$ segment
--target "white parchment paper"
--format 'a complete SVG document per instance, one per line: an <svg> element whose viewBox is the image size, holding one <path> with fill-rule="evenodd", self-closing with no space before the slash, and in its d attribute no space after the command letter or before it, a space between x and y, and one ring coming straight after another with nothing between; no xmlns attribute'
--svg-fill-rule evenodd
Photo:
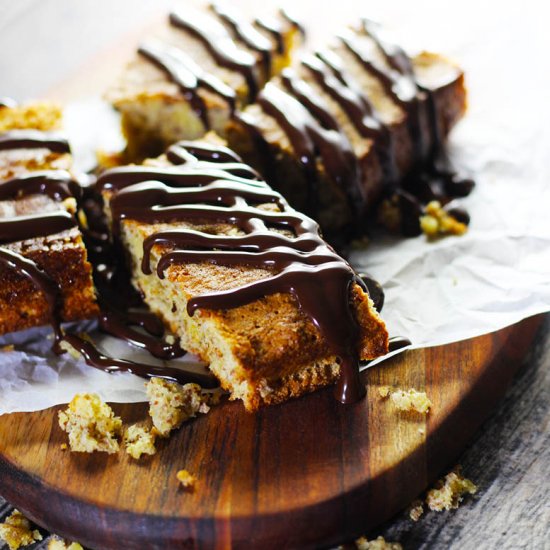
<svg viewBox="0 0 550 550"><path fill-rule="evenodd" d="M378 3L376 15L382 22L390 22L397 34L412 46L418 44L456 59L466 72L469 91L469 113L452 134L451 149L454 162L471 173L479 184L473 194L462 202L473 218L466 236L429 243L423 237L402 240L380 235L366 249L352 253L352 264L370 273L383 284L387 295L383 314L391 334L407 335L417 347L447 343L497 330L531 315L550 310L550 62L550 34L542 27L546 20L542 3L470 2L451 3L421 1ZM1 338L0 344L15 343L15 351L0 352L0 413L37 410L68 401L77 391L95 391L108 401L126 402L145 400L143 380L128 374L107 375L66 356L57 359L50 351L47 328ZM69 106L68 128L77 149L77 160L83 165L90 161L90 152L94 147L115 145L117 137L104 106L96 99Z"/></svg>

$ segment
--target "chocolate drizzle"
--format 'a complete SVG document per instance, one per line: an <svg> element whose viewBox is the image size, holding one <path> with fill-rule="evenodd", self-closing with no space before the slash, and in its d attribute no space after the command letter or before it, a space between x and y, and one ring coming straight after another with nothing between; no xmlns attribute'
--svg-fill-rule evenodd
<svg viewBox="0 0 550 550"><path fill-rule="evenodd" d="M234 112L236 104L236 94L230 87L213 75L205 72L181 50L177 48L153 42L149 42L139 47L138 52L165 72L173 82L178 85L207 130L211 127L205 102L199 92L201 87L223 98L229 105L231 112Z"/></svg>
<svg viewBox="0 0 550 550"><path fill-rule="evenodd" d="M256 60L254 56L245 50L238 48L224 27L215 20L187 9L185 13L175 12L170 13L170 23L174 26L188 32L201 41L219 65L242 74L247 84L249 93L249 101L253 101L258 91L258 83L256 73Z"/></svg>
<svg viewBox="0 0 550 550"><path fill-rule="evenodd" d="M187 311L192 316L199 309L225 309L238 307L274 293L291 293L303 311L318 328L332 352L340 358L342 373L336 394L342 402L354 402L365 393L358 376L358 350L359 328L350 303L353 284L364 286L348 264L333 251L319 236L319 227L313 220L292 210L281 196L256 180L237 180L230 174L207 183L210 173L201 169L198 160L195 170L195 181L184 175L188 187L182 187L183 179L175 179L173 169L161 171L147 167L134 168L141 171L141 183L135 183L137 172L131 174L135 185L125 186L111 199L114 233L120 231L120 223L127 218L152 224L171 221L230 224L241 229L245 234L240 236L207 234L191 229L182 229L153 233L144 243L142 270L147 274L151 273L151 252L156 245L161 245L160 258L155 269L161 278L171 264L210 262L221 265L249 265L267 270L265 278L230 290L193 296L188 302ZM102 176L100 185L109 186L115 181L121 183L120 169L113 169ZM275 203L280 211L274 212L253 205ZM287 229L288 235L269 230L270 225ZM222 162L229 159L222 154L217 157ZM170 187L175 180L178 187ZM154 176L161 181L150 181Z"/></svg>
<svg viewBox="0 0 550 550"><path fill-rule="evenodd" d="M309 208L309 214L316 218L319 174L317 164L317 153L319 153L329 176L335 182L351 197L357 199L362 192L357 171L357 165L356 158L351 145L343 133L322 127L310 112L297 100L272 84L268 83L258 97L258 102L266 113L275 119L290 141L303 167L308 184Z"/></svg>
<svg viewBox="0 0 550 550"><path fill-rule="evenodd" d="M9 200L34 194L41 194L46 195L57 201L62 201L75 195L78 191L78 186L69 173L65 171L37 171L0 182L0 200Z"/></svg>
<svg viewBox="0 0 550 550"><path fill-rule="evenodd" d="M250 49L256 52L262 60L264 72L266 80L270 77L272 64L272 46L271 42L249 23L241 19L236 11L232 9L228 3L224 3L214 2L211 7L217 15L231 30L234 36L247 46Z"/></svg>
<svg viewBox="0 0 550 550"><path fill-rule="evenodd" d="M262 18L255 19L255 25L267 32L271 35L275 42L276 46L276 50L278 54L284 54L285 49L285 45L283 33L283 28L281 24L276 20L272 18Z"/></svg>
<svg viewBox="0 0 550 550"><path fill-rule="evenodd" d="M0 245L40 237L44 237L62 232L76 226L73 216L66 211L62 210L57 212L21 216L11 219L0 219Z"/></svg>
<svg viewBox="0 0 550 550"><path fill-rule="evenodd" d="M0 134L0 150L6 150L26 148L32 149L37 148L44 148L56 153L70 153L70 147L67 140L59 134L51 132L45 132L34 130L13 130Z"/></svg>

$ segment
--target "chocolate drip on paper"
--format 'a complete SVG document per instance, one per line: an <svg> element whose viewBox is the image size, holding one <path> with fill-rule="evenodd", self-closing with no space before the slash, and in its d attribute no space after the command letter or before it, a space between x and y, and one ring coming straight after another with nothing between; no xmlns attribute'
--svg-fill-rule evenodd
<svg viewBox="0 0 550 550"><path fill-rule="evenodd" d="M282 196L254 180L235 181L228 173L226 181L215 180L204 184L209 175L196 168L196 184L189 186L172 188L173 172L166 170L167 180L151 181L152 171L147 167L140 167L142 183L126 186L111 199L114 233L118 233L122 220L131 219L151 224L176 221L228 224L239 227L246 234L241 236L211 235L188 229L156 233L145 239L142 269L146 274L151 273L151 251L155 245L162 245L159 261L155 269L161 278L170 265L182 262L210 262L222 265L248 265L265 269L266 278L227 291L207 293L191 297L186 310L191 317L197 309L225 309L238 307L271 294L282 292L293 295L302 310L319 329L329 348L341 361L341 375L336 394L342 402L354 402L365 394L358 376L358 351L359 328L350 302L353 284L364 286L348 264L321 239L318 225L311 219L290 209ZM267 211L252 205L275 203L280 211ZM282 235L269 230L269 225L288 229L292 236ZM121 175L114 168L114 178L108 172L102 176L104 185Z"/></svg>
<svg viewBox="0 0 550 550"><path fill-rule="evenodd" d="M199 92L201 87L219 96L227 102L232 113L236 105L236 96L234 91L215 76L204 71L180 49L174 47L153 42L149 42L139 47L138 53L164 71L171 80L178 85L207 130L211 128L206 104Z"/></svg>
<svg viewBox="0 0 550 550"><path fill-rule="evenodd" d="M183 12L171 12L170 17L170 23L174 26L188 32L201 41L219 65L242 74L247 84L249 93L249 101L252 102L257 95L259 84L255 73L256 61L253 55L246 51L238 48L223 26L211 18L187 10Z"/></svg>
<svg viewBox="0 0 550 550"><path fill-rule="evenodd" d="M58 134L53 132L44 132L36 130L12 130L7 132L0 134L0 150L44 148L56 153L70 153L70 147L68 142L65 138Z"/></svg>

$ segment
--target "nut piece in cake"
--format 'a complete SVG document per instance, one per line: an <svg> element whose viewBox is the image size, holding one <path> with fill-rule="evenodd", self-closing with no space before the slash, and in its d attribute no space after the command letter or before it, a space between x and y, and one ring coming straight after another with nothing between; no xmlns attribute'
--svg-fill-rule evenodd
<svg viewBox="0 0 550 550"><path fill-rule="evenodd" d="M422 414L427 414L432 406L432 404L425 392L420 392L414 389L407 390L397 390L392 392L390 398L395 407L401 411L415 411Z"/></svg>
<svg viewBox="0 0 550 550"><path fill-rule="evenodd" d="M207 402L208 398L202 391L200 386L196 384L188 384L182 385L159 378L153 378L146 384L146 390L149 402L149 413L152 419L154 427L160 436L167 437L171 431L177 428L184 422L200 413L206 414L209 410Z"/></svg>
<svg viewBox="0 0 550 550"><path fill-rule="evenodd" d="M192 491L195 487L198 480L194 475L190 474L187 470L183 469L178 471L176 475L177 479L179 482L181 487L188 491Z"/></svg>
<svg viewBox="0 0 550 550"><path fill-rule="evenodd" d="M22 513L15 509L9 517L7 517L4 523L0 523L0 539L7 543L10 550L16 550L24 546L28 546L37 541L42 540L42 536L38 530L31 528L30 522Z"/></svg>
<svg viewBox="0 0 550 550"><path fill-rule="evenodd" d="M135 459L138 460L143 454L152 455L156 454L157 450L155 446L155 432L144 426L136 425L128 426L124 433L124 441L126 452Z"/></svg>
<svg viewBox="0 0 550 550"><path fill-rule="evenodd" d="M428 492L426 498L426 503L431 510L438 511L456 509L462 501L465 495L469 494L474 495L477 491L477 486L470 480L462 476L459 468L457 468L446 475L444 479L438 481L435 487Z"/></svg>
<svg viewBox="0 0 550 550"><path fill-rule="evenodd" d="M83 550L83 547L77 542L72 542L68 541L55 537L48 542L47 550Z"/></svg>
<svg viewBox="0 0 550 550"><path fill-rule="evenodd" d="M117 439L121 434L122 428L122 420L116 416L108 404L102 402L97 394L76 394L66 410L58 413L60 427L68 433L70 449L74 452L83 452L90 453L96 451L112 454L119 451L119 443Z"/></svg>

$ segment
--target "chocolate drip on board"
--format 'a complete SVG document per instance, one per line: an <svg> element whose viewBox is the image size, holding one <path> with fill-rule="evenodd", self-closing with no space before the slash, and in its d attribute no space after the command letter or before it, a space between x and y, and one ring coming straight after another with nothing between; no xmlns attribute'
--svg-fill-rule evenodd
<svg viewBox="0 0 550 550"><path fill-rule="evenodd" d="M164 222L197 221L222 224L227 223L238 227L245 232L245 236L211 235L189 229L159 232L149 236L144 243L142 270L147 274L151 273L151 251L155 245L162 245L160 258L156 268L158 276L162 277L170 265L182 262L211 262L221 265L248 265L265 269L267 273L265 278L227 291L207 293L191 297L187 305L187 312L191 316L199 309L225 309L239 307L270 294L281 292L292 294L302 310L319 329L329 348L341 361L341 375L336 394L342 402L354 402L364 395L364 389L358 377L358 348L359 328L350 303L353 284L364 286L348 264L333 251L319 236L319 227L313 220L290 209L282 197L268 188L258 187L258 181L236 182L230 177L227 181L214 181L205 185L202 170L196 170L197 184L193 187L170 188L162 181L150 182L151 172L147 167L142 167L142 182L122 189L110 200L114 227L119 227L123 219L131 219L151 224ZM267 211L249 205L250 202L257 204L272 202L278 205L280 212ZM269 230L269 224L289 229L294 236L282 235ZM105 183L111 179L108 173L104 175ZM319 296L324 296L324 302L320 304Z"/></svg>
<svg viewBox="0 0 550 550"><path fill-rule="evenodd" d="M228 3L223 3L215 2L210 6L216 14L231 30L235 38L239 40L243 43L250 49L256 52L262 60L264 73L266 81L270 77L272 65L272 43L265 37L251 24L239 17L238 13L230 7Z"/></svg>
<svg viewBox="0 0 550 550"><path fill-rule="evenodd" d="M219 96L228 103L232 114L236 108L236 94L230 87L213 75L204 71L180 49L151 42L139 46L138 53L164 71L169 78L181 88L184 97L188 100L207 131L211 128L206 104L199 92L200 87Z"/></svg>
<svg viewBox="0 0 550 550"><path fill-rule="evenodd" d="M237 47L223 26L214 19L186 10L185 13L172 12L169 19L172 25L189 33L200 40L218 64L223 67L241 73L247 83L250 102L254 101L258 91L259 85L256 74L256 58L248 52Z"/></svg>
<svg viewBox="0 0 550 550"><path fill-rule="evenodd" d="M19 149L23 148L27 149L44 148L56 153L70 153L71 150L68 141L63 137L56 133L50 132L44 132L36 130L12 130L7 132L0 134L0 150L4 150Z"/></svg>

